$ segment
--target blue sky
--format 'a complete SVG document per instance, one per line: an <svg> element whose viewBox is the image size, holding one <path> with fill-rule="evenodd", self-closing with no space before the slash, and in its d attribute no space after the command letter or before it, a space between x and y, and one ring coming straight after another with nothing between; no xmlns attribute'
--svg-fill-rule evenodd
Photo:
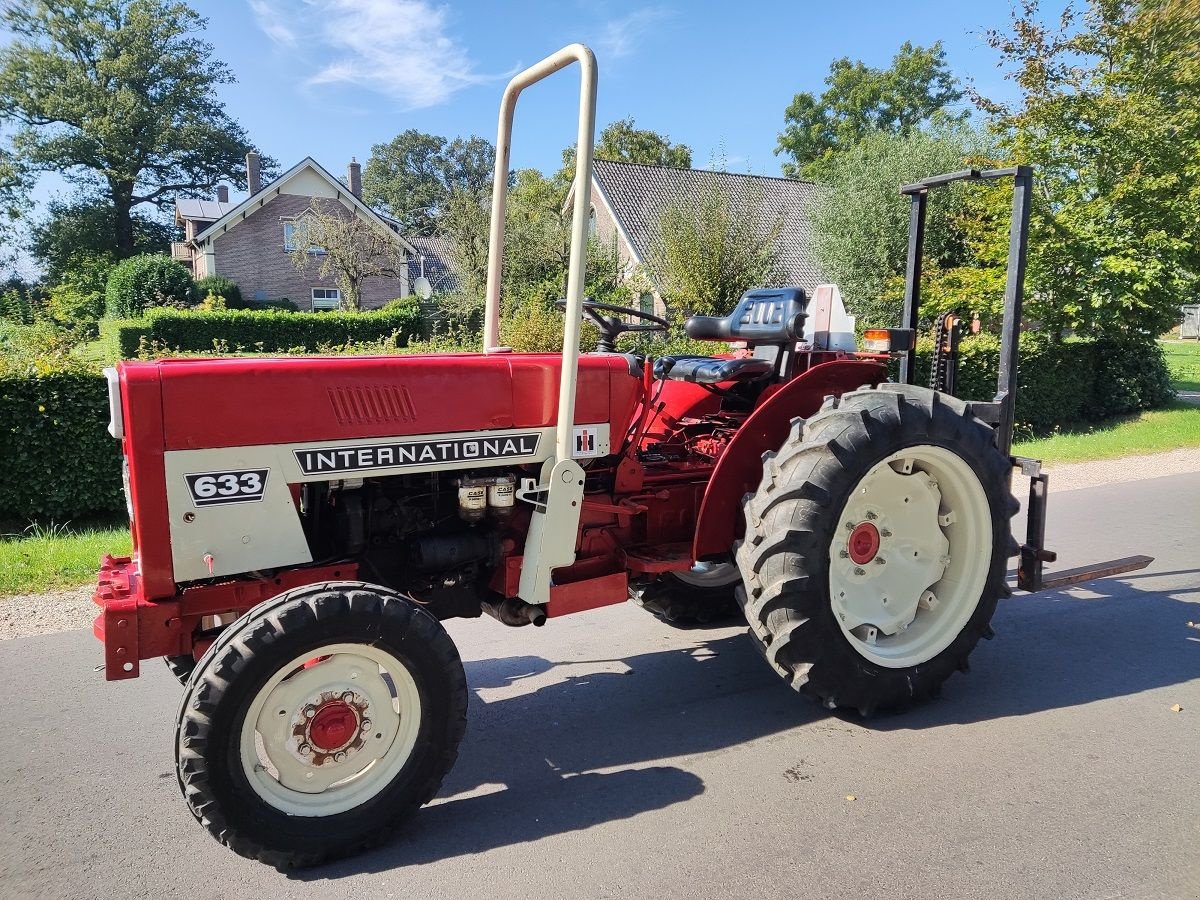
<svg viewBox="0 0 1200 900"><path fill-rule="evenodd" d="M373 146L408 128L449 136L477 133L494 141L498 98L509 75L566 43L579 39L594 48L600 65L598 127L626 115L691 147L697 167L722 154L731 170L779 175L780 160L773 152L785 108L796 91L821 91L830 60L843 55L885 66L903 40L925 45L942 39L955 74L972 79L987 94L1009 94L981 32L1008 22L1006 0L910 2L720 2L673 0L650 4L612 0L513 0L194 0L193 6L209 19L208 39L239 80L220 91L230 112L247 128L252 140L286 168L308 154L339 175L352 155L364 162ZM526 92L518 108L513 153L516 167L556 168L562 148L573 140L578 78L572 70ZM46 180L36 193L42 200L58 186Z"/></svg>

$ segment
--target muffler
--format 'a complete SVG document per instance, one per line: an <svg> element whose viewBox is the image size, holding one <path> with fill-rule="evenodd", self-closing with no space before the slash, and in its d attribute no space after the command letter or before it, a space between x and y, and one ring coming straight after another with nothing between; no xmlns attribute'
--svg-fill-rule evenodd
<svg viewBox="0 0 1200 900"><path fill-rule="evenodd" d="M531 624L537 627L543 626L547 618L544 608L538 605L530 604L518 598L510 597L495 601L480 601L482 610L500 622L511 627L520 627Z"/></svg>

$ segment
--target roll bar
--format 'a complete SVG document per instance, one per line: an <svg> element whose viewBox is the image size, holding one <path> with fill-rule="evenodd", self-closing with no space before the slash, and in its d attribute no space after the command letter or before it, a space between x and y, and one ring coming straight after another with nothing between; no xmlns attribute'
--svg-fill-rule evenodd
<svg viewBox="0 0 1200 900"><path fill-rule="evenodd" d="M560 382L556 440L556 459L571 459L581 319L584 287L595 126L595 110L598 72L594 54L587 46L574 42L512 77L504 92L499 112L489 242L483 349L486 354L499 349L499 317L512 127L517 99L524 89L575 62L582 68L576 150L575 196L572 220L568 278L566 295L562 368Z"/></svg>

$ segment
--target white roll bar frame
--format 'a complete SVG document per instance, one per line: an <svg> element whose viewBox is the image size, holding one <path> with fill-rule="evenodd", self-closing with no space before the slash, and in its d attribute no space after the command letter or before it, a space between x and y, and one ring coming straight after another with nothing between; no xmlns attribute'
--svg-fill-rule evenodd
<svg viewBox="0 0 1200 900"><path fill-rule="evenodd" d="M571 234L556 438L556 459L571 459L582 305L585 276L588 220L595 134L595 110L598 72L594 54L587 46L574 42L514 76L504 90L499 113L490 227L483 351L489 353L499 348L499 318L512 128L517 98L524 89L575 62L581 66L580 104L576 149L575 194Z"/></svg>

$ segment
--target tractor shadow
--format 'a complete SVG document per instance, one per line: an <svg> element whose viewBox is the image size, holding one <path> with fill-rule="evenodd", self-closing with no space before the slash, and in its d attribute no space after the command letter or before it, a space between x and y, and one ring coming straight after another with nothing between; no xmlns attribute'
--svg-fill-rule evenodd
<svg viewBox="0 0 1200 900"><path fill-rule="evenodd" d="M726 749L792 729L797 741L821 740L819 733L806 728L830 714L790 690L764 663L743 632L724 630L707 639L673 639L672 649L624 658L553 662L535 655L465 663L472 696L468 731L457 763L434 803L419 812L393 843L362 857L290 875L300 880L323 880L426 863L529 842L635 816L688 801L705 791L700 777L667 761ZM1139 693L1200 677L1200 630L1187 624L1200 618L1200 572L1155 572L1094 582L1085 592L1063 591L1003 601L994 620L998 637L975 650L971 677L951 677L940 700L899 713L866 719L838 713L852 724L879 732L926 729L1025 715ZM1152 576L1192 586L1162 591L1140 590L1141 580Z"/></svg>

